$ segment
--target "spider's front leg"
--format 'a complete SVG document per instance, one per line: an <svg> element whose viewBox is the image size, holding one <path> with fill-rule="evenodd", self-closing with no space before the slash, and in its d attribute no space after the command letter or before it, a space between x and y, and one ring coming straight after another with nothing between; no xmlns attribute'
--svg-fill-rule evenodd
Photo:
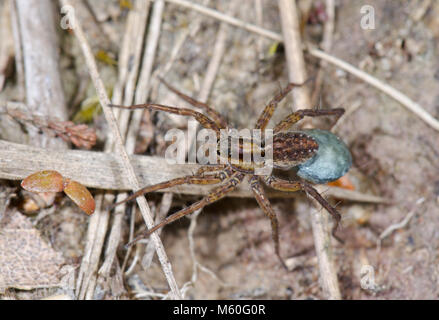
<svg viewBox="0 0 439 320"><path fill-rule="evenodd" d="M273 130L274 134L283 131L287 130L294 124L302 119L306 116L310 117L327 116L336 116L336 119L332 125L333 126L344 113L346 111L342 108L336 108L334 109L302 109L292 113L283 120L277 124Z"/></svg>
<svg viewBox="0 0 439 320"><path fill-rule="evenodd" d="M184 184L205 185L217 184L225 180L230 177L232 173L232 169L229 167L225 169L215 173L205 173L207 172L211 172L211 168L208 166L202 166L195 175L191 175L177 178L163 182L153 185L145 187L137 191L133 194L121 201L116 203L109 207L109 210L111 210L115 207L123 203L133 200L138 197L145 194L156 191Z"/></svg>
<svg viewBox="0 0 439 320"><path fill-rule="evenodd" d="M278 225L278 220L276 214L273 209L259 180L257 176L252 176L250 179L250 185L253 192L256 200L266 216L270 219L271 223L272 233L272 238L274 242L275 248L275 252L279 259L283 267L288 270L286 265L280 254L279 236Z"/></svg>
<svg viewBox="0 0 439 320"><path fill-rule="evenodd" d="M263 111L259 117L256 124L255 129L259 129L264 130L268 124L274 112L278 105L292 89L296 87L300 87L304 85L310 81L314 79L315 78L311 78L306 81L300 84L293 83L289 83L285 88L270 101Z"/></svg>
<svg viewBox="0 0 439 320"><path fill-rule="evenodd" d="M341 217L340 213L333 207L321 196L317 190L308 183L304 181L289 181L274 177L275 176L269 176L265 179L265 183L272 188L276 190L290 192L294 192L302 190L313 197L316 200L327 210L334 220L334 225L332 229L332 236L341 243L345 242L335 234L338 228Z"/></svg>
<svg viewBox="0 0 439 320"><path fill-rule="evenodd" d="M162 111L183 116L189 116L195 118L204 128L213 130L216 132L218 139L220 136L220 128L217 123L208 117L201 113L191 109L185 108L180 108L158 104L141 104L137 105L127 106L116 105L110 104L109 107L113 107L118 108L131 110L140 109L144 109Z"/></svg>
<svg viewBox="0 0 439 320"><path fill-rule="evenodd" d="M198 101L187 95L186 95L175 88L166 82L164 79L160 78L160 81L170 90L177 95L182 99L187 102L193 106L197 108L203 109L211 119L213 119L220 128L223 129L227 127L227 122L223 116L218 112L205 103Z"/></svg>

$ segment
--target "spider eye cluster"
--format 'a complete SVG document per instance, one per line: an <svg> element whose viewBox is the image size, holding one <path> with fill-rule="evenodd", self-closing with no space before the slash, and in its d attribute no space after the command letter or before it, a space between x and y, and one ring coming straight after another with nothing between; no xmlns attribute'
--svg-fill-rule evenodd
<svg viewBox="0 0 439 320"><path fill-rule="evenodd" d="M317 184L321 184L336 180L346 174L352 165L352 157L346 145L340 138L328 131L316 129L312 129L310 130L303 130L303 133L315 139L318 143L319 147L316 153L312 158L298 166L297 176Z"/></svg>

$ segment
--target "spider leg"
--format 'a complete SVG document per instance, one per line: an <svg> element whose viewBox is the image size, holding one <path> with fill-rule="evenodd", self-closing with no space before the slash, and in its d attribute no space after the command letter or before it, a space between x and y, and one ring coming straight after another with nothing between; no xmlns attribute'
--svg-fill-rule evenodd
<svg viewBox="0 0 439 320"><path fill-rule="evenodd" d="M334 225L331 232L333 237L340 242L344 244L344 241L336 235L336 232L341 219L341 216L337 210L333 207L321 196L317 190L308 183L304 181L289 181L278 178L272 176L268 176L265 180L266 184L274 189L282 191L293 192L301 190L305 191L306 193L310 195L316 200L327 210L334 220Z"/></svg>
<svg viewBox="0 0 439 320"><path fill-rule="evenodd" d="M108 210L112 210L115 207L121 204L132 200L144 194L168 188L179 185L185 184L208 185L213 184L217 184L225 180L231 176L231 169L227 168L228 169L218 172L219 173L201 175L199 174L181 177L177 178L153 185L145 187L137 191L133 194L121 201L110 206Z"/></svg>
<svg viewBox="0 0 439 320"><path fill-rule="evenodd" d="M215 110L205 103L199 101L194 99L191 97L179 91L175 88L166 82L163 78L159 78L162 83L171 91L181 98L182 99L190 104L195 107L202 109L206 111L209 117L213 119L220 129L223 129L227 127L227 122L221 114Z"/></svg>
<svg viewBox="0 0 439 320"><path fill-rule="evenodd" d="M220 164L218 165L206 165L199 168L196 173L197 176L203 176L207 173L218 171L226 169L226 165L224 164Z"/></svg>
<svg viewBox="0 0 439 320"><path fill-rule="evenodd" d="M271 220L272 238L274 242L275 248L275 252L279 259L283 267L288 270L286 265L280 254L279 236L278 229L278 220L276 214L273 209L271 205L261 184L256 176L252 176L250 179L250 185L253 192L255 196L256 200L266 216Z"/></svg>
<svg viewBox="0 0 439 320"><path fill-rule="evenodd" d="M311 78L306 81L300 84L293 83L289 83L286 87L271 100L265 108L259 117L256 124L255 129L258 129L265 130L265 129L273 114L277 106L291 90L295 87L299 87L304 85L309 81L313 79L314 78Z"/></svg>
<svg viewBox="0 0 439 320"><path fill-rule="evenodd" d="M220 129L216 123L211 119L203 114L194 110L186 108L180 108L169 106L157 104L143 104L128 106L123 106L110 104L109 106L119 108L132 110L137 109L142 109L155 110L167 112L184 116L190 116L196 119L204 128L216 130L214 131L217 133L218 139L220 135Z"/></svg>
<svg viewBox="0 0 439 320"><path fill-rule="evenodd" d="M328 109L324 110L318 109L302 109L292 113L283 120L276 125L274 129L274 133L275 133L289 129L291 126L306 116L313 117L333 115L336 116L336 119L332 126L337 122L340 117L344 114L345 110L342 108L338 108L334 109Z"/></svg>
<svg viewBox="0 0 439 320"><path fill-rule="evenodd" d="M235 172L224 184L218 187L202 199L183 209L169 216L161 222L154 226L150 229L145 232L126 245L126 247L131 246L140 240L145 238L160 228L193 212L226 196L230 192L232 191L241 183L245 176L245 174L239 172Z"/></svg>

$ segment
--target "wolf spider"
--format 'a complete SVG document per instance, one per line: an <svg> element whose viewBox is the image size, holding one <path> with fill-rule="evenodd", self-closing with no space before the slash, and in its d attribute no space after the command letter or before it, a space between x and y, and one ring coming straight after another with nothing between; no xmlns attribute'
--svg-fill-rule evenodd
<svg viewBox="0 0 439 320"><path fill-rule="evenodd" d="M224 197L241 183L245 177L249 176L250 185L257 202L267 217L271 220L272 236L275 247L275 252L284 267L286 267L280 254L278 228L278 220L264 190L262 182L274 189L282 191L293 192L301 190L312 196L316 200L327 210L334 220L332 234L337 240L342 241L335 235L341 217L337 210L328 203L310 183L304 180L290 181L270 175L263 176L254 174L255 163L241 162L235 164L228 162L228 164L203 166L193 175L184 176L143 188L125 199L113 205L112 208L147 193L183 184L210 185L221 184L202 199L183 209L171 215L129 243L129 246L146 237L165 225L193 212ZM288 170L311 163L311 174L305 172L302 177L315 183L322 183L335 180L345 174L349 168L351 163L350 154L345 145L335 136L327 131L317 130L287 131L291 126L306 116L310 117L327 116L336 116L336 121L344 112L343 108L329 110L307 109L299 110L290 114L275 126L273 132L273 167ZM219 140L221 129L228 129L227 123L221 114L204 103L198 101L180 92L161 79L168 89L193 106L203 110L205 114L186 108L179 108L157 104L144 104L129 106L109 105L113 107L133 110L138 109L158 110L180 115L193 117L205 128L214 130ZM256 123L255 128L264 131L276 108L281 100L295 87L303 86L305 82L301 84L291 83L272 99L264 109ZM338 171L328 173L324 167L333 163L341 167ZM319 149L326 150L319 158ZM326 147L330 144L334 144L336 148ZM313 165L318 161L319 165L315 169ZM336 154L341 150L342 155ZM327 156L329 149L331 156Z"/></svg>

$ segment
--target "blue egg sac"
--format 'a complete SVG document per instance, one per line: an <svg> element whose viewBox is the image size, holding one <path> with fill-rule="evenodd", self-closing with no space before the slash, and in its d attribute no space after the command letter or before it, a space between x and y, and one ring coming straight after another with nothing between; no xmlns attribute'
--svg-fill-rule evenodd
<svg viewBox="0 0 439 320"><path fill-rule="evenodd" d="M304 163L298 165L297 175L304 179L317 184L321 184L337 180L348 172L352 164L352 157L345 143L337 136L326 130L313 129L300 131L305 134L314 138L318 142L319 147L315 155L311 159Z"/></svg>

